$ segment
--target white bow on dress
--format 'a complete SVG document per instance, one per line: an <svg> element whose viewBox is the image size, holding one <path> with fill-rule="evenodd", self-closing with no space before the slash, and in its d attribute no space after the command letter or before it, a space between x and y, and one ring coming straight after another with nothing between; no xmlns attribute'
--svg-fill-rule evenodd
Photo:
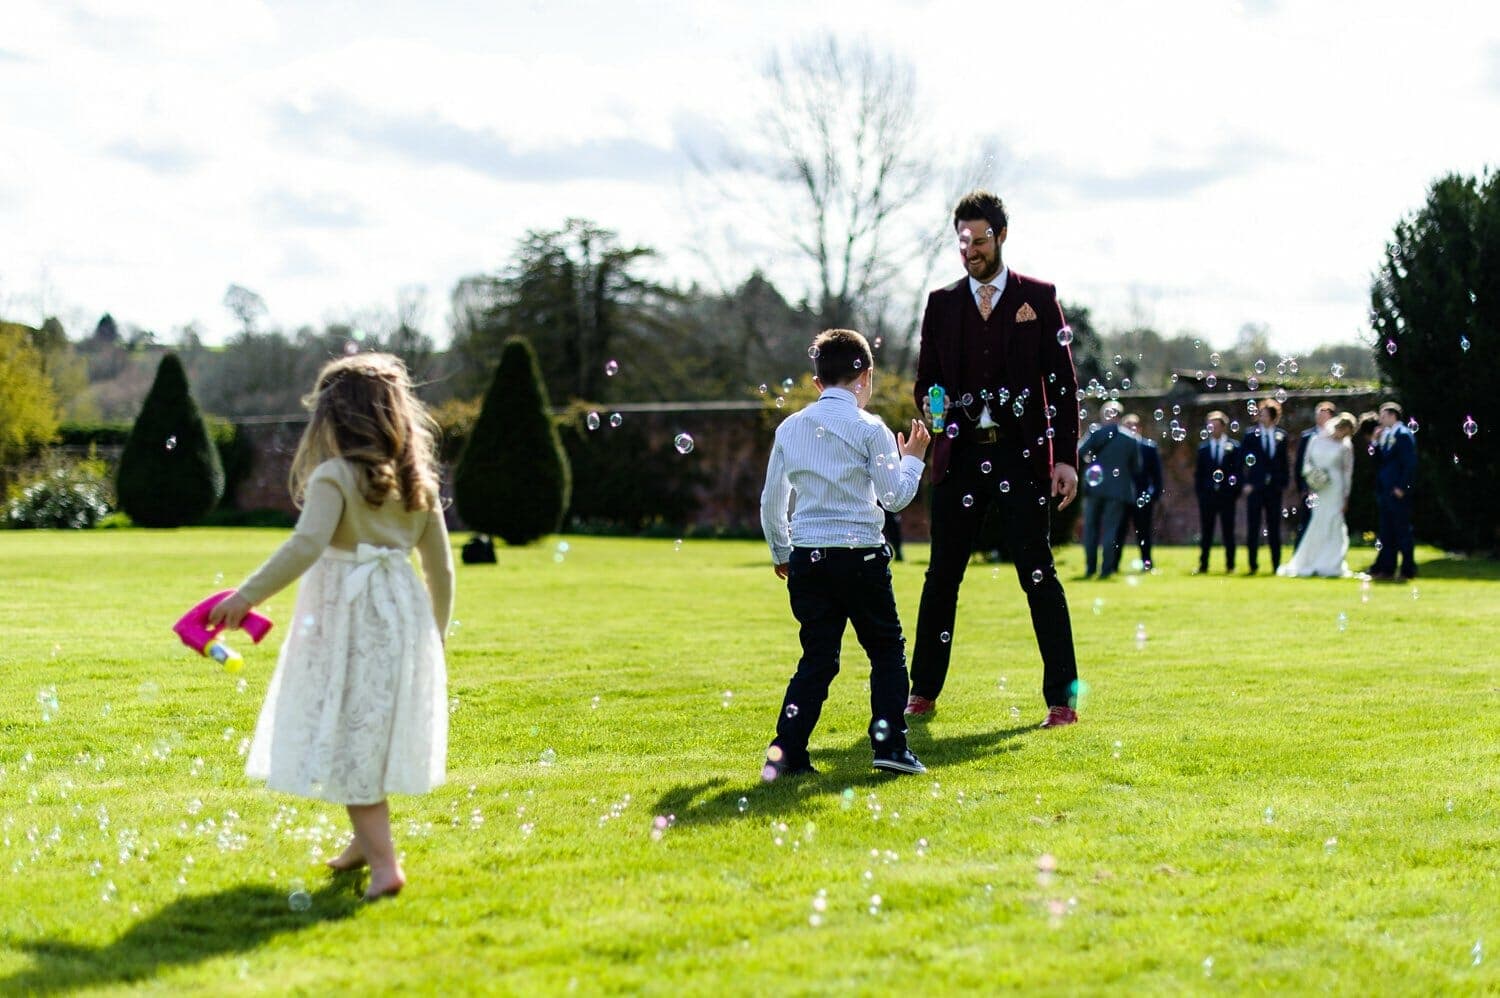
<svg viewBox="0 0 1500 998"><path fill-rule="evenodd" d="M352 601L367 585L377 569L384 567L388 569L394 568L409 560L409 552L401 548L389 547L360 543L354 553L355 567L349 574L344 583L342 595L345 602Z"/></svg>

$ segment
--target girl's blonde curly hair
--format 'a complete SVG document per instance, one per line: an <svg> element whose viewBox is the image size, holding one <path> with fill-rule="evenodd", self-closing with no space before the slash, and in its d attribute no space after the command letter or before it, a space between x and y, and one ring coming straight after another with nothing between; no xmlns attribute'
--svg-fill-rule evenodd
<svg viewBox="0 0 1500 998"><path fill-rule="evenodd" d="M397 356L381 353L363 353L337 359L322 367L313 390L302 402L312 414L293 459L288 483L295 503L302 504L308 479L317 465L332 458L344 458L356 466L360 493L372 507L393 499L401 501L409 512L433 509L438 506L438 478L435 448L436 424L414 393L405 365Z"/></svg>

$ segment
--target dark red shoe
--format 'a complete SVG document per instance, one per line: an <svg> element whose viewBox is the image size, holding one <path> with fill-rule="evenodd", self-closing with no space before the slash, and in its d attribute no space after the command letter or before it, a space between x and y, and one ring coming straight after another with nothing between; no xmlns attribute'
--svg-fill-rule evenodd
<svg viewBox="0 0 1500 998"><path fill-rule="evenodd" d="M935 713L936 706L935 700L915 695L911 695L904 710L905 717L929 717Z"/></svg>
<svg viewBox="0 0 1500 998"><path fill-rule="evenodd" d="M1074 724L1078 722L1078 716L1075 709L1065 706L1051 706L1048 715L1040 725L1041 728L1051 728Z"/></svg>

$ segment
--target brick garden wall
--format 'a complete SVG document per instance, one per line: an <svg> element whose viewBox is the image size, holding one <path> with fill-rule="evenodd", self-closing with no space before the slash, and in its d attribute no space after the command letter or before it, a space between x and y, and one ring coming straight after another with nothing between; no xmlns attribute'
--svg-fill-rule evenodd
<svg viewBox="0 0 1500 998"><path fill-rule="evenodd" d="M703 481L695 490L696 512L686 529L702 532L724 531L759 535L759 500L772 432L764 410L755 402L621 405L611 410L640 427L652 448L669 448L675 435L686 430L695 438L695 449L682 460L695 462ZM1163 543L1190 543L1198 537L1198 515L1192 480L1196 450L1207 412L1220 408L1241 424L1234 436L1241 436L1254 422L1247 414L1247 404L1260 396L1249 393L1125 394L1120 398L1127 412L1137 412L1162 453L1165 488L1156 517L1157 539ZM261 419L242 422L239 429L250 442L256 458L231 500L238 508L294 511L286 492L287 474L305 419ZM1311 424L1315 403L1326 398L1356 414L1376 406L1380 395L1370 390L1289 393L1281 424L1293 438ZM929 527L924 493L902 514L903 536L911 541L926 541ZM1174 417L1188 432L1181 443L1171 441L1168 427ZM1296 492L1289 490L1285 498L1289 521L1298 514ZM450 528L462 530L462 523L450 508ZM1159 422L1153 415L1158 408L1165 414ZM608 435L607 424L597 432Z"/></svg>

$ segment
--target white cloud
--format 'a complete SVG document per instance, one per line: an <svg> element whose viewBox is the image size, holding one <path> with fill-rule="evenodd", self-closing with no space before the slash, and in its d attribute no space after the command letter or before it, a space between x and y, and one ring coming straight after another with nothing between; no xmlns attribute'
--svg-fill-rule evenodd
<svg viewBox="0 0 1500 998"><path fill-rule="evenodd" d="M1479 172L1495 156L1485 122L1500 91L1500 11L1444 2L1420 10L1397 2L1300 4L1172 2L1143 9L1113 4L1008 5L986 12L976 30L971 4L771 0L761 4L506 4L503 13L441 0L417 9L369 5L351 19L321 5L257 3L59 4L12 0L0 49L0 95L9 160L0 197L0 227L29 235L0 247L0 273L8 299L105 311L163 332L194 318L216 335L231 328L219 300L231 280L262 292L276 321L292 326L390 299L407 283L429 288L429 329L439 333L446 295L459 275L503 266L520 234L581 214L663 252L660 277L737 282L759 264L795 298L804 267L772 219L787 213L766 186L726 209L688 160L721 145L753 146L758 63L769 49L830 28L910 58L917 68L926 126L951 169L988 144L999 152L989 172L1013 209L1008 261L1052 281L1110 325L1148 311L1167 328L1192 328L1225 343L1244 321L1266 320L1291 345L1346 338L1364 321L1364 286L1395 220L1418 206L1431 179L1448 171ZM946 191L927 198L935 227L944 225Z"/></svg>

